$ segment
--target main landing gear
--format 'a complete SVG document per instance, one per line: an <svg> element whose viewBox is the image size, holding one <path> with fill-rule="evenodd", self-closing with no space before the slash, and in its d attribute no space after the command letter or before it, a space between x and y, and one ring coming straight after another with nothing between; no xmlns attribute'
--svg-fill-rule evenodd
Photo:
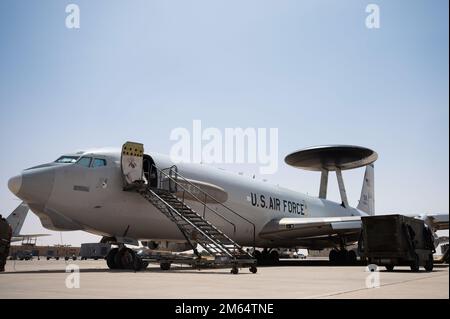
<svg viewBox="0 0 450 319"><path fill-rule="evenodd" d="M339 250L334 249L330 251L329 256L329 261L334 264L350 264L348 265L356 264L357 260L357 257L355 251L351 250L349 251L344 248Z"/></svg>
<svg viewBox="0 0 450 319"><path fill-rule="evenodd" d="M278 262L279 260L279 255L278 251L274 250L270 250L266 248L263 251L255 250L254 254L253 254L256 259L258 264L273 264Z"/></svg>
<svg viewBox="0 0 450 319"><path fill-rule="evenodd" d="M129 248L122 246L123 247L115 248L111 249L107 256L106 255L106 260L107 264L110 269L125 269L137 271L145 269L148 265L148 263L144 262L134 251Z"/></svg>

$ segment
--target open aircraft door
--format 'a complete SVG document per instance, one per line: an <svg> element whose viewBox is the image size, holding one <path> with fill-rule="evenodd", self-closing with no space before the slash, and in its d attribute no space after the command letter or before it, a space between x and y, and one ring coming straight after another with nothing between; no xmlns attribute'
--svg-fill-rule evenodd
<svg viewBox="0 0 450 319"><path fill-rule="evenodd" d="M121 166L123 177L125 187L137 184L143 183L143 164L144 148L143 144L139 143L130 142L126 142L122 147L121 160Z"/></svg>

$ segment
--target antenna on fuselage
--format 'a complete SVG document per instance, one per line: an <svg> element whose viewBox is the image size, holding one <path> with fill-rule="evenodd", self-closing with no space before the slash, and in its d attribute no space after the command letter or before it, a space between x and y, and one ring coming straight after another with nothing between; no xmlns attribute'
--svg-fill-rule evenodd
<svg viewBox="0 0 450 319"><path fill-rule="evenodd" d="M330 171L335 171L343 207L349 207L348 201L342 174L343 170L355 169L361 167L369 165L376 161L378 157L377 153L370 149L358 146L346 145L329 145L327 146L315 146L293 152L285 157L285 161L288 165L310 171L321 171L321 176L319 194L319 198L326 199L328 186L328 176Z"/></svg>

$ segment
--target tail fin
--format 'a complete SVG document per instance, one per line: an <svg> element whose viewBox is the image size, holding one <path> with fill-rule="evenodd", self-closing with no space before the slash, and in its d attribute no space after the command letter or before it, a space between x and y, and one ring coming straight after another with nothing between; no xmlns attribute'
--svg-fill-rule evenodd
<svg viewBox="0 0 450 319"><path fill-rule="evenodd" d="M7 218L7 221L10 225L12 229L12 236L18 236L20 233L21 229L23 225L28 212L29 208L26 203L22 202Z"/></svg>
<svg viewBox="0 0 450 319"><path fill-rule="evenodd" d="M370 215L374 215L375 213L374 185L374 164L366 165L366 169L364 177L363 186L361 192L361 196L357 208L358 209Z"/></svg>

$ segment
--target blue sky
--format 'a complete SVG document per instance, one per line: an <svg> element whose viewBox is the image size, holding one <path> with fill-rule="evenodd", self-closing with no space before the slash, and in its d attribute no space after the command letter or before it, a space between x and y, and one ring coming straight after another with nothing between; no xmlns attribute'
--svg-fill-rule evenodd
<svg viewBox="0 0 450 319"><path fill-rule="evenodd" d="M378 212L449 212L449 170L449 66L448 1L336 1L210 1L0 1L0 161L0 210L5 216L19 203L6 187L8 178L26 167L53 160L64 152L98 146L119 146L126 140L143 141L148 149L168 154L172 143L168 136L174 127L191 128L193 119L201 119L203 127L277 127L279 131L279 169L276 175L266 177L269 181L311 194L317 194L319 177L316 173L297 171L283 164L283 157L293 150L317 144L355 144L372 148L380 154L376 166L376 207ZM363 169L344 174L350 202L356 204L362 181ZM78 3L81 13L81 29L65 28L65 6L70 3ZM381 29L365 28L366 6L370 3L378 3L381 13ZM43 232L38 219L31 215L24 226L24 232ZM63 240L77 243L94 238L78 232L63 234ZM254 168L237 165L228 169L253 174ZM337 186L331 183L330 198L338 199ZM40 242L60 242L59 234Z"/></svg>

